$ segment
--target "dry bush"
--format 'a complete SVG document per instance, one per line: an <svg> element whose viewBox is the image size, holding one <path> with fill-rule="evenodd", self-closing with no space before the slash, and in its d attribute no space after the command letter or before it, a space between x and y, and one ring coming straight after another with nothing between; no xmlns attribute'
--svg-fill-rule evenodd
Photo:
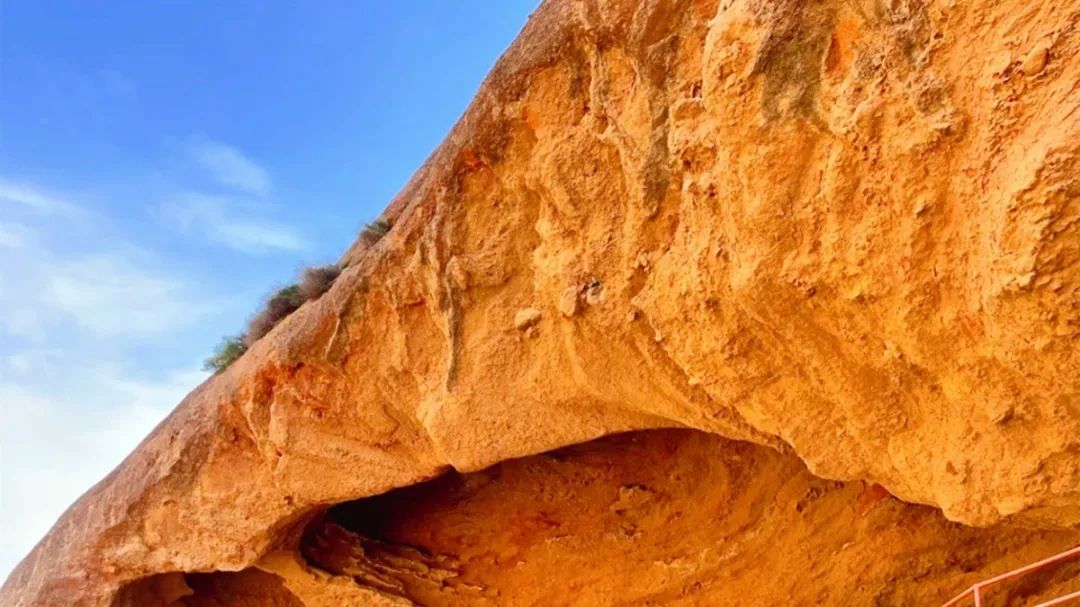
<svg viewBox="0 0 1080 607"><path fill-rule="evenodd" d="M324 266L307 268L302 272L300 282L280 289L267 300L262 310L250 319L247 330L245 334L224 339L213 355L205 361L203 368L217 372L225 368L238 358L253 344L268 333L282 320L294 312L306 301L317 299L331 287L341 271L337 265L332 264Z"/></svg>
<svg viewBox="0 0 1080 607"><path fill-rule="evenodd" d="M276 292L267 302L263 310L256 315L250 320L245 338L245 342L250 346L273 329L276 324L300 307L304 301L298 285L294 284L283 288Z"/></svg>
<svg viewBox="0 0 1080 607"><path fill-rule="evenodd" d="M323 266L306 268L302 273L299 284L300 293L305 301L311 301L317 299L322 295L329 290L340 273L339 267L333 264Z"/></svg>
<svg viewBox="0 0 1080 607"><path fill-rule="evenodd" d="M361 241L368 246L372 246L384 237L390 230L392 226L389 222L383 219L377 219L365 226L361 232L360 237Z"/></svg>

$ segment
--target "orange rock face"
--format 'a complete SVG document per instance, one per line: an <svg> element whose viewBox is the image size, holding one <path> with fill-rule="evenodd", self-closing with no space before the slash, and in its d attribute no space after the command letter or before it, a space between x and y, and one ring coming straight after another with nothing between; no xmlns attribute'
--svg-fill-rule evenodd
<svg viewBox="0 0 1080 607"><path fill-rule="evenodd" d="M478 473L447 475L433 481L340 506L312 524L301 544L303 556L316 567L424 605L770 605L782 600L795 605L934 605L981 579L1080 543L1080 532L1035 532L1001 524L981 530L946 521L936 509L902 503L874 485L825 481L810 474L797 458L767 448L684 430L666 430L619 435L538 456L507 462ZM1025 605L1080 589L1080 563L1045 571L1037 584L1010 584L988 592L989 599Z"/></svg>
<svg viewBox="0 0 1080 607"><path fill-rule="evenodd" d="M198 388L117 470L76 503L2 587L3 605L67 605L618 604L819 603L900 604L941 599L986 576L1076 543L1080 518L1080 133L1080 7L1074 2L984 2L833 0L551 0L541 7L483 85L469 111L386 212L394 228L379 241L361 240L342 257L348 267L328 294L295 312L229 369ZM703 430L634 434L544 456L489 466L627 431L676 427ZM1041 597L1041 588L1005 589L1018 602ZM1061 572L1046 574L1046 588L1068 587Z"/></svg>

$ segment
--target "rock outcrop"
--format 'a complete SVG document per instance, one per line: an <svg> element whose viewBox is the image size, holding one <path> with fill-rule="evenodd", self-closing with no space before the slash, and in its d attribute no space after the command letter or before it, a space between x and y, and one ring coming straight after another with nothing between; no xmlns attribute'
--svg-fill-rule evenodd
<svg viewBox="0 0 1080 607"><path fill-rule="evenodd" d="M381 240L361 239L342 257L347 267L328 294L296 311L231 367L196 389L117 470L77 501L5 583L0 600L5 605L618 604L723 603L732 595L760 604L782 595L801 603L897 604L946 598L972 581L1080 542L1080 3L1043 0L964 3L938 0L548 0L490 74L467 113L384 214L393 227ZM1056 588L1073 583L1060 571L1042 580ZM556 452L612 434L653 429Z"/></svg>

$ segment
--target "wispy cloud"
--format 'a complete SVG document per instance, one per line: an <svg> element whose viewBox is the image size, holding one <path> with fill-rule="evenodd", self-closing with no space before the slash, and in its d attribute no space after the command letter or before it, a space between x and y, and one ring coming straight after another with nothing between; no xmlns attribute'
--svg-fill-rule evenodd
<svg viewBox="0 0 1080 607"><path fill-rule="evenodd" d="M184 328L205 321L222 302L201 288L198 282L169 270L153 253L126 237L120 227L68 197L61 197L37 185L0 180L0 205L7 203L19 220L0 222L0 365L0 538L0 580L32 548L69 504L116 465L205 375L194 363L175 367L173 350L183 352ZM169 334L170 345L154 349L144 337Z"/></svg>
<svg viewBox="0 0 1080 607"><path fill-rule="evenodd" d="M196 192L185 192L174 196L161 206L163 217L173 222L181 231L196 231L214 243L246 253L259 253L275 250L297 251L305 248L308 244L294 229L285 225L256 218L263 205L226 196L204 194Z"/></svg>
<svg viewBox="0 0 1080 607"><path fill-rule="evenodd" d="M36 212L72 216L78 215L78 208L51 194L29 185L15 182L0 178L0 201L9 204L15 204Z"/></svg>
<svg viewBox="0 0 1080 607"><path fill-rule="evenodd" d="M220 184L252 195L263 196L269 193L272 187L272 181L269 173L237 148L210 140L202 139L190 144L191 157Z"/></svg>
<svg viewBox="0 0 1080 607"><path fill-rule="evenodd" d="M203 137L189 139L185 147L186 153L199 169L217 185L210 191L188 183L166 198L159 208L162 217L181 232L198 234L208 241L243 253L256 254L277 251L300 251L309 245L294 227L271 220L267 216L274 207L266 201L272 189L272 179L268 171L252 160L240 149Z"/></svg>
<svg viewBox="0 0 1080 607"><path fill-rule="evenodd" d="M186 279L171 273L154 261L151 253L115 234L111 226L70 202L52 197L31 186L23 185L13 191L38 214L34 229L17 224L0 224L0 245L7 245L0 262L0 332L26 338L45 339L50 329L67 322L94 336L142 335L166 332L195 321L208 311L210 305ZM52 214L53 209L69 209L70 213L58 217ZM80 239L84 241L82 249L70 244Z"/></svg>
<svg viewBox="0 0 1080 607"><path fill-rule="evenodd" d="M126 334L147 334L164 332L190 322L207 312L208 305L185 295L191 291L181 280L138 265L121 256L111 253L104 253L71 258L45 267L45 298L39 303L71 318L87 331L99 336L112 336Z"/></svg>

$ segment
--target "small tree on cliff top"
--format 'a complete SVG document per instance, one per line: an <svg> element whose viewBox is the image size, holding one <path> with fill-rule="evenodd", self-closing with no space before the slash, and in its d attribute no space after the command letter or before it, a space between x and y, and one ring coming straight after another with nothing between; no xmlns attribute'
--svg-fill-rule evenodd
<svg viewBox="0 0 1080 607"><path fill-rule="evenodd" d="M222 371L242 356L246 351L248 347L244 340L244 335L235 335L223 339L216 349L213 355L204 361L203 369L207 371L213 371L216 373Z"/></svg>

